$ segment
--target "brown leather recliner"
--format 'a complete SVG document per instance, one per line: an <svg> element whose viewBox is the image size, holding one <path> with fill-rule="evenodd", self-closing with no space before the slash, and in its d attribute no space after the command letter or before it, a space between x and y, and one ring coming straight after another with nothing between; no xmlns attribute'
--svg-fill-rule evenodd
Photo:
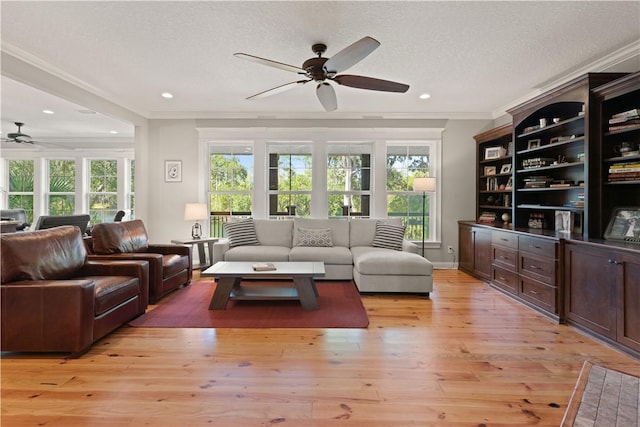
<svg viewBox="0 0 640 427"><path fill-rule="evenodd" d="M0 235L1 265L1 350L20 352L69 352L76 356L85 352L96 341L130 320L145 312L148 304L148 282L149 274L148 261L89 261L80 230L74 226L63 226L55 228L31 232L4 234Z"/></svg>
<svg viewBox="0 0 640 427"><path fill-rule="evenodd" d="M168 244L150 244L145 226L142 220L131 220L133 221L116 222L96 224L92 229L91 237L85 239L90 259L127 259L144 260L149 262L149 296L150 302L154 303L170 292L181 286L190 284L192 277L192 246Z"/></svg>

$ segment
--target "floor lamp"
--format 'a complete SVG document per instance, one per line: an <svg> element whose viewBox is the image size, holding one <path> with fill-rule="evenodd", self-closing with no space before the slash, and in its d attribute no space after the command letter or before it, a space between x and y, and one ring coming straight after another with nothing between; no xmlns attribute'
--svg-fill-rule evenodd
<svg viewBox="0 0 640 427"><path fill-rule="evenodd" d="M425 224L426 202L426 192L434 193L436 189L436 177L423 177L419 178L414 178L414 192L422 192L422 244L421 249L422 257L424 257Z"/></svg>

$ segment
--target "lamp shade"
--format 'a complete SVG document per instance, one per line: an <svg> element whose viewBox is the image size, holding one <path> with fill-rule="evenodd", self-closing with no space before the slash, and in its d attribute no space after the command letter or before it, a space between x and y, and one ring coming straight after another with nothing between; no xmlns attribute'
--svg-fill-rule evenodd
<svg viewBox="0 0 640 427"><path fill-rule="evenodd" d="M192 220L194 221L207 219L209 216L207 205L202 203L187 203L185 206L184 216L184 220Z"/></svg>
<svg viewBox="0 0 640 427"><path fill-rule="evenodd" d="M421 177L419 178L414 178L414 191L419 192L436 192L436 177Z"/></svg>

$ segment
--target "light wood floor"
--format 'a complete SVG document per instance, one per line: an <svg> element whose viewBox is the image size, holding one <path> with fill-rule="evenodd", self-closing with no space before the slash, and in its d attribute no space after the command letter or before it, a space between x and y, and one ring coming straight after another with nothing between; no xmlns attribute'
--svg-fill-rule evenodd
<svg viewBox="0 0 640 427"><path fill-rule="evenodd" d="M105 338L80 359L67 359L59 355L2 355L1 426L158 426L295 426L365 426L369 427L440 426L559 426L584 360L640 374L640 362L602 344L567 326L556 324L456 269L435 271L435 290L430 299L413 296L362 296L371 320L368 329L152 329L124 327Z"/></svg>

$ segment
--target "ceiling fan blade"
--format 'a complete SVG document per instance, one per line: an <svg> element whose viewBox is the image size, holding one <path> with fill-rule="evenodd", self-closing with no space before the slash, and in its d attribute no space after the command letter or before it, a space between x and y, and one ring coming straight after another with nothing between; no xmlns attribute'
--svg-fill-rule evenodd
<svg viewBox="0 0 640 427"><path fill-rule="evenodd" d="M409 89L409 85L391 81L355 75L337 75L332 80L337 82L338 84L351 87L363 89L390 92L397 92L404 93Z"/></svg>
<svg viewBox="0 0 640 427"><path fill-rule="evenodd" d="M291 72L304 74L305 70L299 67L267 59L244 53L234 53L234 56L243 59L265 65Z"/></svg>
<svg viewBox="0 0 640 427"><path fill-rule="evenodd" d="M329 112L337 109L337 101L335 91L333 87L327 82L323 82L318 84L316 90L318 98L325 110Z"/></svg>
<svg viewBox="0 0 640 427"><path fill-rule="evenodd" d="M363 59L376 49L381 43L371 37L366 36L340 51L329 59L328 59L324 65L325 70L329 73L339 73L351 67Z"/></svg>
<svg viewBox="0 0 640 427"><path fill-rule="evenodd" d="M307 83L312 80L299 80L301 81L296 81L284 84L267 90L256 94L246 98L247 99L257 99L262 98L284 92L288 90L292 89L298 86L303 85Z"/></svg>

